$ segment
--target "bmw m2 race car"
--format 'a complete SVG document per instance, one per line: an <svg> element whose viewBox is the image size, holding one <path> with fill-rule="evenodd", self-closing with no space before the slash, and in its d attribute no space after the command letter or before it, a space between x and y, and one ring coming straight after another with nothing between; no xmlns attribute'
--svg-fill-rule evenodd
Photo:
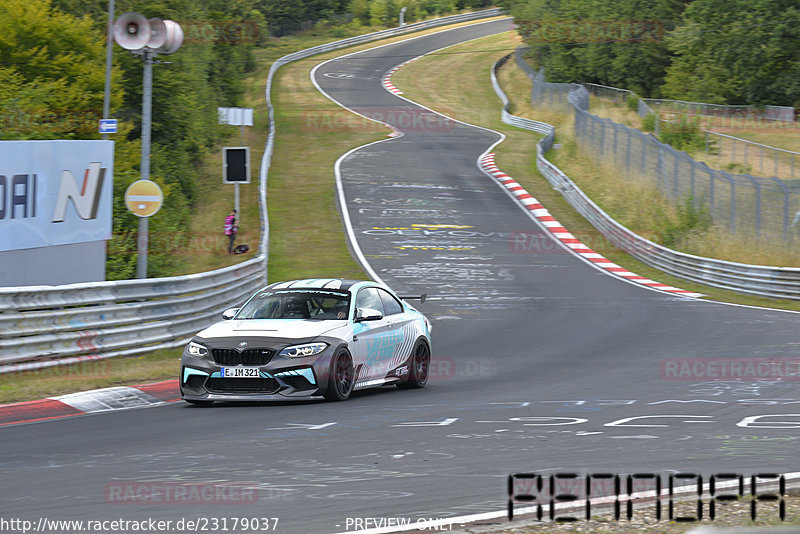
<svg viewBox="0 0 800 534"><path fill-rule="evenodd" d="M240 401L309 398L325 398L329 400L346 400L354 390L393 384L401 388L421 388L427 384L431 355L430 323L426 317L384 285L372 282L331 279L308 279L270 284L257 292L240 308L232 308L223 313L223 320L198 333L184 349L179 380L182 399L191 404L208 405L216 401Z"/></svg>

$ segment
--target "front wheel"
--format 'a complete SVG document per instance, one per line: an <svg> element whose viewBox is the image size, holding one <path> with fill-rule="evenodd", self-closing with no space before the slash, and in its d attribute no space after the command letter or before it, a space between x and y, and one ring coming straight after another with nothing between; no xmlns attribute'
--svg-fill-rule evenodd
<svg viewBox="0 0 800 534"><path fill-rule="evenodd" d="M424 341L420 341L415 348L410 363L409 379L402 383L398 384L398 388L406 389L423 388L427 384L429 373L431 356L429 347Z"/></svg>
<svg viewBox="0 0 800 534"><path fill-rule="evenodd" d="M326 399L332 401L342 401L347 400L352 392L354 385L354 372L352 358L347 350L342 350L335 355L331 364L331 368L328 386L325 395Z"/></svg>

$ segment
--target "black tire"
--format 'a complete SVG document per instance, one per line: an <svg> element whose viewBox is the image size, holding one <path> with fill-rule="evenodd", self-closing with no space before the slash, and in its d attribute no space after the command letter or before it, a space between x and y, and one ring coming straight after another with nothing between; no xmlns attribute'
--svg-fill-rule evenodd
<svg viewBox="0 0 800 534"><path fill-rule="evenodd" d="M427 383L429 375L431 355L428 345L423 341L419 341L415 347L409 362L409 378L397 386L402 389L412 389L423 388Z"/></svg>
<svg viewBox="0 0 800 534"><path fill-rule="evenodd" d="M343 401L348 399L353 390L355 382L353 363L352 358L347 350L340 350L334 357L331 363L328 385L325 395L326 399L332 401Z"/></svg>
<svg viewBox="0 0 800 534"><path fill-rule="evenodd" d="M204 407L211 406L214 402L215 401L207 400L182 399L186 402L192 405L199 406L206 406Z"/></svg>

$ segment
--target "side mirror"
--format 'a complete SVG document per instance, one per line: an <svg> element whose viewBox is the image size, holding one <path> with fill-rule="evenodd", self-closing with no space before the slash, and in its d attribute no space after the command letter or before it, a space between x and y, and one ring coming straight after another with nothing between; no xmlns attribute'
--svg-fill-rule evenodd
<svg viewBox="0 0 800 534"><path fill-rule="evenodd" d="M366 308L358 308L356 311L356 317L355 322L372 321L379 320L383 318L383 314L377 310Z"/></svg>
<svg viewBox="0 0 800 534"><path fill-rule="evenodd" d="M238 312L240 308L232 308L225 310L222 315L223 320L231 320Z"/></svg>

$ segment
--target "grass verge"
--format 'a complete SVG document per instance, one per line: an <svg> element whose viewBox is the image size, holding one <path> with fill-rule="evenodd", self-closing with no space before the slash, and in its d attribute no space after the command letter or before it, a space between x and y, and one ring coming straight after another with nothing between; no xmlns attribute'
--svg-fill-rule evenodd
<svg viewBox="0 0 800 534"><path fill-rule="evenodd" d="M393 77L393 82L409 99L460 120L502 132L507 136L506 140L495 148L497 165L512 176L535 197L580 240L612 261L640 275L670 285L702 293L715 300L740 304L800 311L800 303L745 295L689 282L666 274L642 263L608 242L595 228L576 212L535 168L535 145L540 135L503 124L500 119L501 102L494 93L490 81L490 66L507 52L502 49L518 40L515 35L508 33L476 40L429 55L399 70ZM595 165L575 149L571 115L532 108L529 102L530 82L522 71L510 62L499 71L499 81L512 102L511 113L549 123L557 127L557 142L563 146L547 156L563 170L582 188L591 189L592 183L600 192L607 189L601 180L614 174ZM636 193L628 204L640 207L643 193Z"/></svg>

